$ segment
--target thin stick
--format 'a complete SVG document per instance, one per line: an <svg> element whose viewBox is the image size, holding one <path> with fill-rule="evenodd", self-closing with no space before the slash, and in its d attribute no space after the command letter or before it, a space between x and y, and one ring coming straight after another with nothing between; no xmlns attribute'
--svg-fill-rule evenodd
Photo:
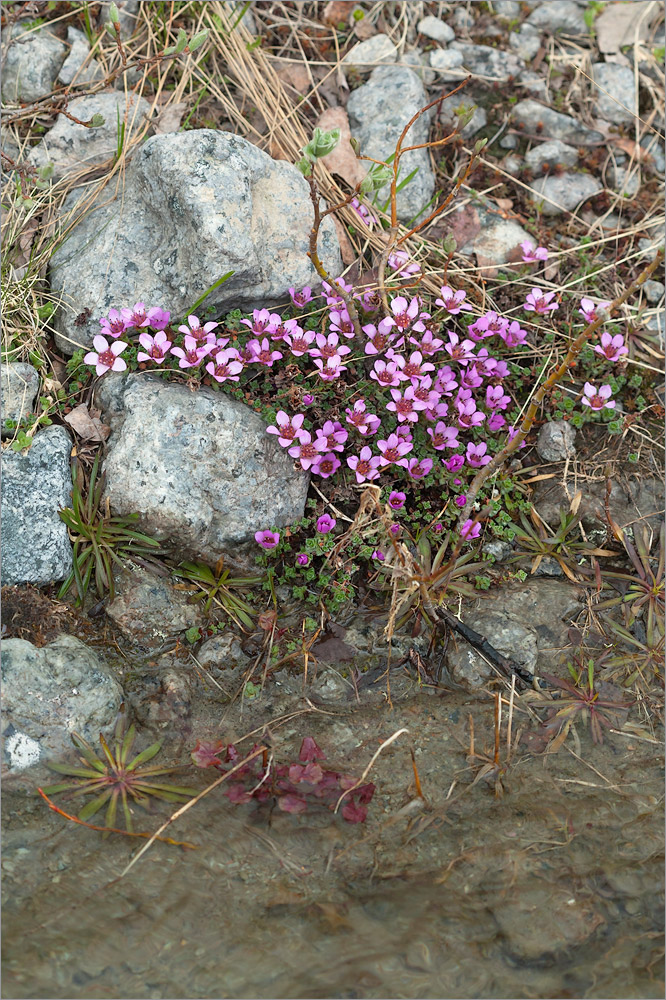
<svg viewBox="0 0 666 1000"><path fill-rule="evenodd" d="M248 763L268 749L263 745L256 749L242 761L206 788L195 798L191 800L175 812L169 818L150 838L120 874L119 878L123 878L143 855L152 845L155 840L160 839L159 836L168 826L196 804L204 797Z"/></svg>
<svg viewBox="0 0 666 1000"><path fill-rule="evenodd" d="M374 763L384 749L394 742L399 736L410 731L406 728L402 728L394 733L391 737L384 741L373 755L369 763L361 776L357 781L354 786L344 791L340 796L335 806L334 813L337 813L342 800L356 789L361 786L371 769Z"/></svg>

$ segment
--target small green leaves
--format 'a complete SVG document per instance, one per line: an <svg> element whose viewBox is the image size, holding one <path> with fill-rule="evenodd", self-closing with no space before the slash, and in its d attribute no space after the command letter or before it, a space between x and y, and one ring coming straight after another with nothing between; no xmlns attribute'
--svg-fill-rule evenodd
<svg viewBox="0 0 666 1000"><path fill-rule="evenodd" d="M204 29L204 30L194 35L189 44L189 51L192 52L194 51L202 45L208 36L208 29Z"/></svg>
<svg viewBox="0 0 666 1000"><path fill-rule="evenodd" d="M360 141L355 137L351 136L349 140L351 146L356 156L360 155L360 151L361 147Z"/></svg>
<svg viewBox="0 0 666 1000"><path fill-rule="evenodd" d="M115 2L111 2L109 10L109 21L114 25L119 24L119 12L117 6Z"/></svg>
<svg viewBox="0 0 666 1000"><path fill-rule="evenodd" d="M312 138L303 149L303 157L296 165L300 172L306 177L311 176L313 167L317 159L327 156L338 145L340 138L340 129L336 128L329 131L325 131L319 127L315 127Z"/></svg>
<svg viewBox="0 0 666 1000"><path fill-rule="evenodd" d="M457 248L457 242L452 234L447 234L444 238L442 242L442 247L444 251L447 255L453 254Z"/></svg>
<svg viewBox="0 0 666 1000"><path fill-rule="evenodd" d="M366 195L379 190L392 180L393 174L393 170L385 165L375 164L367 173L360 186L360 193Z"/></svg>
<svg viewBox="0 0 666 1000"><path fill-rule="evenodd" d="M164 54L167 55L177 55L183 52L187 46L188 40L187 34L183 28L180 28L178 34L176 44L165 49Z"/></svg>
<svg viewBox="0 0 666 1000"><path fill-rule="evenodd" d="M89 128L99 128L105 124L105 119L103 115L99 113L95 113L92 117L89 124Z"/></svg>
<svg viewBox="0 0 666 1000"><path fill-rule="evenodd" d="M475 143L474 152L476 154L480 153L487 144L487 138L482 138Z"/></svg>

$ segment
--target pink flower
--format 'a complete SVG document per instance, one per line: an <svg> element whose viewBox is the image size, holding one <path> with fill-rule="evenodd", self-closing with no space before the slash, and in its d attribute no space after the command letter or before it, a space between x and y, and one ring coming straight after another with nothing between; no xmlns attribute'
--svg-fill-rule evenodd
<svg viewBox="0 0 666 1000"><path fill-rule="evenodd" d="M544 261L548 259L549 253L545 247L535 247L534 243L528 239L520 243L520 246L522 250L522 260L526 263L535 263L539 261Z"/></svg>
<svg viewBox="0 0 666 1000"><path fill-rule="evenodd" d="M280 534L277 532L273 532L269 530L255 532L255 539L260 546L265 549L273 549L278 545L280 538Z"/></svg>
<svg viewBox="0 0 666 1000"><path fill-rule="evenodd" d="M368 228L372 228L377 220L367 207L360 202L356 197L351 200L350 205L355 212L362 220Z"/></svg>
<svg viewBox="0 0 666 1000"><path fill-rule="evenodd" d="M390 303L390 308L393 315L392 323L402 331L408 329L417 318L420 310L420 302L418 297L413 297L409 303L404 296L397 296L392 299ZM391 321L391 316L387 318Z"/></svg>
<svg viewBox="0 0 666 1000"><path fill-rule="evenodd" d="M307 470L318 461L321 453L321 449L317 443L312 441L311 434L307 431L301 430L296 433L298 435L288 453L293 458L299 460L303 469Z"/></svg>
<svg viewBox="0 0 666 1000"><path fill-rule="evenodd" d="M137 328L148 326L150 321L147 314L146 305L142 302L138 302L130 309L124 307L121 311L122 316L125 321L127 329L134 327Z"/></svg>
<svg viewBox="0 0 666 1000"><path fill-rule="evenodd" d="M313 357L328 359L336 356L342 356L351 353L351 349L344 345L339 345L339 337L337 333L329 333L328 337L321 333L317 333L315 338L317 347L309 350L309 354Z"/></svg>
<svg viewBox="0 0 666 1000"><path fill-rule="evenodd" d="M439 402L441 397L439 392L432 385L432 380L430 376L424 376L420 381L418 385L412 384L414 391L414 398L425 404L426 408L434 408Z"/></svg>
<svg viewBox="0 0 666 1000"><path fill-rule="evenodd" d="M424 364L422 355L420 351L415 351L410 354L409 359L404 364L402 372L414 381L419 380L429 372L435 372L435 366L428 362Z"/></svg>
<svg viewBox="0 0 666 1000"><path fill-rule="evenodd" d="M318 519L316 523L316 531L323 534L330 532L336 525L336 520L327 514L323 514Z"/></svg>
<svg viewBox="0 0 666 1000"><path fill-rule="evenodd" d="M358 456L351 456L347 457L347 465L355 472L357 483L361 483L366 480L371 481L379 477L378 467L380 464L380 457L372 455L372 451L368 446L364 446L361 450Z"/></svg>
<svg viewBox="0 0 666 1000"><path fill-rule="evenodd" d="M298 308L301 308L308 304L313 298L311 286L305 286L301 291L297 292L294 287L288 289L293 305Z"/></svg>
<svg viewBox="0 0 666 1000"><path fill-rule="evenodd" d="M614 362L619 360L621 356L628 353L628 348L625 346L622 334L617 334L614 336L604 331L601 335L601 344L594 347L594 351L609 360Z"/></svg>
<svg viewBox="0 0 666 1000"><path fill-rule="evenodd" d="M583 297L581 300L580 307L578 311L585 319L589 323L594 322L597 317L597 310L601 309L605 310L611 304L610 301L603 300L597 305L589 298Z"/></svg>
<svg viewBox="0 0 666 1000"><path fill-rule="evenodd" d="M468 519L462 524L460 531L461 536L469 541L470 541L479 537L481 533L481 524Z"/></svg>
<svg viewBox="0 0 666 1000"><path fill-rule="evenodd" d="M299 327L295 332L285 336L284 341L289 345L291 352L294 356L299 357L309 352L311 343L315 338L315 331L302 331Z"/></svg>
<svg viewBox="0 0 666 1000"><path fill-rule="evenodd" d="M157 331L154 337L146 333L141 333L139 337L139 341L144 350L137 353L137 361L153 361L160 365L163 362L170 347L172 342L167 339L166 334L162 331Z"/></svg>
<svg viewBox="0 0 666 1000"><path fill-rule="evenodd" d="M475 345L473 341L466 339L461 342L457 334L452 331L447 331L449 339L449 343L445 345L445 349L449 354L452 360L456 361L462 366L466 366L469 362L474 360L474 353Z"/></svg>
<svg viewBox="0 0 666 1000"><path fill-rule="evenodd" d="M305 406L310 406L314 401L315 397L311 394L305 393L302 398L302 404Z"/></svg>
<svg viewBox="0 0 666 1000"><path fill-rule="evenodd" d="M348 431L343 428L339 421L334 422L329 420L325 422L322 428L316 431L317 445L321 440L326 447L321 450L327 450L341 452L344 450L344 445L348 437Z"/></svg>
<svg viewBox="0 0 666 1000"><path fill-rule="evenodd" d="M280 320L279 324L275 326L274 330L270 333L270 340L275 341L281 340L289 336L293 336L303 332L296 319L288 319L286 320Z"/></svg>
<svg viewBox="0 0 666 1000"><path fill-rule="evenodd" d="M533 311L538 314L545 315L550 311L558 310L559 306L556 302L551 301L556 295L555 291L544 293L540 288L533 288L526 298L523 308L527 311Z"/></svg>
<svg viewBox="0 0 666 1000"><path fill-rule="evenodd" d="M392 491L389 497L388 502L392 509L397 510L402 508L406 500L406 494L399 491Z"/></svg>
<svg viewBox="0 0 666 1000"><path fill-rule="evenodd" d="M510 322L493 311L489 311L480 317L472 324L468 328L467 333L475 341L497 334L502 336Z"/></svg>
<svg viewBox="0 0 666 1000"><path fill-rule="evenodd" d="M221 349L216 352L211 354L211 360L206 364L205 369L218 383L222 383L228 380L238 382L240 373L243 369L243 364L238 358L238 354L234 349L224 350Z"/></svg>
<svg viewBox="0 0 666 1000"><path fill-rule="evenodd" d="M351 294L353 290L352 285L346 284L342 278L336 278L330 283L322 281L322 291L329 306L337 304L344 305L344 301L336 290L342 288L347 294Z"/></svg>
<svg viewBox="0 0 666 1000"><path fill-rule="evenodd" d="M149 320L149 325L156 330L164 330L170 321L170 312L164 310L160 307L151 307L148 311L147 315Z"/></svg>
<svg viewBox="0 0 666 1000"><path fill-rule="evenodd" d="M438 352L444 345L443 341L435 337L431 330L425 330L420 340L411 336L409 339L409 343L417 347L424 356L431 356Z"/></svg>
<svg viewBox="0 0 666 1000"><path fill-rule="evenodd" d="M300 566L308 566L310 561L309 555L305 553L299 553L296 557L296 563Z"/></svg>
<svg viewBox="0 0 666 1000"><path fill-rule="evenodd" d="M458 386L458 382L453 378L454 373L448 364L438 370L435 386L436 390L442 394L450 396ZM475 360L475 365L478 363Z"/></svg>
<svg viewBox="0 0 666 1000"><path fill-rule="evenodd" d="M417 480L426 477L432 469L433 465L432 459L426 458L419 460L413 458L409 460L404 459L399 464L403 466L407 471L411 478Z"/></svg>
<svg viewBox="0 0 666 1000"><path fill-rule="evenodd" d="M115 339L122 335L129 326L119 311L114 308L110 309L108 318L105 317L100 320L101 330L101 334L106 337L110 337Z"/></svg>
<svg viewBox="0 0 666 1000"><path fill-rule="evenodd" d="M464 507L466 502L466 496L464 495L460 495L455 498L455 504L460 507Z"/></svg>
<svg viewBox="0 0 666 1000"><path fill-rule="evenodd" d="M489 415L486 421L486 426L491 433L493 433L502 428L506 423L506 419L499 412L494 412Z"/></svg>
<svg viewBox="0 0 666 1000"><path fill-rule="evenodd" d="M458 436L458 429L454 427L449 427L441 421L436 424L435 429L429 428L427 430L431 438L433 446L436 450L442 450L445 448L454 448L459 445Z"/></svg>
<svg viewBox="0 0 666 1000"><path fill-rule="evenodd" d="M84 363L96 366L96 373L99 377L109 371L124 371L127 367L126 362L119 356L129 344L117 340L109 346L108 341L100 333L93 338L93 344L96 351L85 354Z"/></svg>
<svg viewBox="0 0 666 1000"><path fill-rule="evenodd" d="M387 440L378 440L377 445L381 453L381 465L384 466L396 463L413 449L413 443L401 439L395 434L390 434Z"/></svg>
<svg viewBox="0 0 666 1000"><path fill-rule="evenodd" d="M527 340L527 331L521 328L517 321L512 321L508 328L501 333L500 335L508 347L512 347L522 345Z"/></svg>
<svg viewBox="0 0 666 1000"><path fill-rule="evenodd" d="M395 339L391 333L392 325L389 320L383 319L376 328L373 324L367 324L361 328L368 338L368 342L365 345L364 351L366 355L383 354Z"/></svg>
<svg viewBox="0 0 666 1000"><path fill-rule="evenodd" d="M405 250L397 249L390 253L387 260L388 266L393 270L397 272L396 277L400 277L404 278L413 276L421 272L421 268L419 264L415 262L410 263L408 254Z"/></svg>
<svg viewBox="0 0 666 1000"><path fill-rule="evenodd" d="M436 304L447 310L452 315L456 315L463 311L470 311L472 307L464 302L467 293L463 290L455 291L447 285L441 286L441 297L435 300Z"/></svg>
<svg viewBox="0 0 666 1000"><path fill-rule="evenodd" d="M279 410L276 415L276 425L267 426L266 430L268 434L278 435L278 443L283 447L287 447L291 446L295 439L300 438L302 425L305 418L304 414L298 413L291 419L285 411Z"/></svg>
<svg viewBox="0 0 666 1000"><path fill-rule="evenodd" d="M385 560L385 554L381 550L377 549L372 552L371 557L376 560L381 562Z"/></svg>
<svg viewBox="0 0 666 1000"><path fill-rule="evenodd" d="M519 432L513 425L508 425L507 432L508 440L511 441ZM525 448L526 446L524 439L519 445L519 449Z"/></svg>
<svg viewBox="0 0 666 1000"><path fill-rule="evenodd" d="M449 472L454 472L462 468L465 463L464 455L454 454L447 461L442 460Z"/></svg>
<svg viewBox="0 0 666 1000"><path fill-rule="evenodd" d="M272 333L281 321L281 317L276 314L271 314L267 308L257 310L256 308L253 312L252 320L248 319L241 319L241 324L248 326L252 332L257 337Z"/></svg>
<svg viewBox="0 0 666 1000"><path fill-rule="evenodd" d="M607 384L601 386L598 391L593 384L586 382L584 386L584 394L581 400L582 404L588 406L594 410L601 410L605 408L615 408L616 402L610 399L612 392L611 386Z"/></svg>
<svg viewBox="0 0 666 1000"><path fill-rule="evenodd" d="M187 335L184 338L184 349L179 347L170 347L171 354L180 358L179 367L184 368L196 367L201 364L203 358L209 354L213 349L214 345L211 343L200 343L191 336Z"/></svg>
<svg viewBox="0 0 666 1000"><path fill-rule="evenodd" d="M486 466L491 460L491 456L487 455L487 445L484 441L476 445L468 441L466 452L466 458L469 465L476 468Z"/></svg>
<svg viewBox="0 0 666 1000"><path fill-rule="evenodd" d="M346 421L356 428L357 431L364 436L371 435L377 432L380 425L380 419L372 414L366 412L365 400L361 399L355 402L352 409L346 408Z"/></svg>
<svg viewBox="0 0 666 1000"><path fill-rule="evenodd" d="M479 372L475 363L461 370L460 377L460 386L465 389L470 390L477 388L483 384L483 378L479 373Z"/></svg>
<svg viewBox="0 0 666 1000"><path fill-rule="evenodd" d="M347 366L341 364L341 359L338 354L326 359L326 362L319 358L315 358L315 365L318 369L318 374L323 380L330 381L339 377L342 371L347 370Z"/></svg>
<svg viewBox="0 0 666 1000"><path fill-rule="evenodd" d="M405 421L418 422L418 411L426 409L427 404L415 397L415 392L414 387L410 385L402 395L399 389L390 388L392 399L386 406L387 410L395 412L399 422Z"/></svg>
<svg viewBox="0 0 666 1000"><path fill-rule="evenodd" d="M282 359L283 355L280 351L272 350L271 343L268 338L264 338L260 341L255 339L248 342L247 347L253 351L254 355L254 362L268 367L272 367L275 361Z"/></svg>
<svg viewBox="0 0 666 1000"><path fill-rule="evenodd" d="M511 401L510 397L504 393L503 387L500 385L498 386L487 386L486 391L486 406L492 410L503 410L507 408Z"/></svg>
<svg viewBox="0 0 666 1000"><path fill-rule="evenodd" d="M456 401L456 407L458 411L458 423L461 428L470 428L478 426L485 420L485 414L476 409L476 404L473 398L466 399L458 398Z"/></svg>
<svg viewBox="0 0 666 1000"><path fill-rule="evenodd" d="M182 325L178 328L179 332L189 336L198 342L212 342L215 338L211 332L220 325L216 322L211 322L207 323L202 327L198 318L193 314L188 317L188 326Z"/></svg>
<svg viewBox="0 0 666 1000"><path fill-rule="evenodd" d="M374 362L373 370L370 373L370 377L383 386L398 386L404 377L397 359L387 362L381 359Z"/></svg>
<svg viewBox="0 0 666 1000"><path fill-rule="evenodd" d="M336 472L340 468L341 463L334 452L330 451L320 457L313 467L312 472L324 478L328 478Z"/></svg>
<svg viewBox="0 0 666 1000"><path fill-rule="evenodd" d="M381 297L378 291L368 288L362 293L355 293L354 297L361 300L363 310L367 312L373 312L377 310L381 304Z"/></svg>
<svg viewBox="0 0 666 1000"><path fill-rule="evenodd" d="M341 334L348 339L353 338L355 334L354 327L346 308L336 310L332 310L329 315L329 325L332 332Z"/></svg>

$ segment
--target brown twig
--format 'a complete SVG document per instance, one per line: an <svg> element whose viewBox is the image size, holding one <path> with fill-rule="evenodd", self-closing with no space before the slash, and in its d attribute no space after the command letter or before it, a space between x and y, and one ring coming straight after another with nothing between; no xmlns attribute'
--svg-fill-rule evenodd
<svg viewBox="0 0 666 1000"><path fill-rule="evenodd" d="M648 280L664 259L664 250L660 249L654 259L628 288L609 305L607 309L583 330L572 342L564 359L538 388L533 397L518 431L494 457L491 461L476 474L467 492L467 501L460 515L457 526L458 530L469 516L469 512L482 485L502 467L507 460L518 448L529 432L535 420L539 407L548 391L555 387L568 372L584 346L615 311Z"/></svg>

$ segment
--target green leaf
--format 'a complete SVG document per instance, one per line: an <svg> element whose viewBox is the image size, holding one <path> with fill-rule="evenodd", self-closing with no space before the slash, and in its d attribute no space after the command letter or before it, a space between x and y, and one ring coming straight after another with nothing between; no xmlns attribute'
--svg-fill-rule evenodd
<svg viewBox="0 0 666 1000"><path fill-rule="evenodd" d="M209 33L208 29L204 29L204 30L198 33L193 37L189 43L189 48L190 52L192 52L199 48L207 38Z"/></svg>
<svg viewBox="0 0 666 1000"><path fill-rule="evenodd" d="M161 742L156 742L137 755L131 763L127 766L127 770L134 770L139 765L153 758L160 751L162 744Z"/></svg>
<svg viewBox="0 0 666 1000"><path fill-rule="evenodd" d="M98 128L104 125L106 121L103 115L99 113L95 113L92 117L89 124L89 128Z"/></svg>
<svg viewBox="0 0 666 1000"><path fill-rule="evenodd" d="M234 271L228 271L205 291L202 296L199 297L194 304L189 307L185 312L186 315L193 313L196 308L214 291L233 276Z"/></svg>
<svg viewBox="0 0 666 1000"><path fill-rule="evenodd" d="M83 821L86 821L97 813L108 800L112 793L110 789L106 789L102 794L88 802L78 814L78 818Z"/></svg>
<svg viewBox="0 0 666 1000"><path fill-rule="evenodd" d="M119 24L120 19L119 16L119 12L117 6L115 2L111 2L109 10L109 21L113 24Z"/></svg>

